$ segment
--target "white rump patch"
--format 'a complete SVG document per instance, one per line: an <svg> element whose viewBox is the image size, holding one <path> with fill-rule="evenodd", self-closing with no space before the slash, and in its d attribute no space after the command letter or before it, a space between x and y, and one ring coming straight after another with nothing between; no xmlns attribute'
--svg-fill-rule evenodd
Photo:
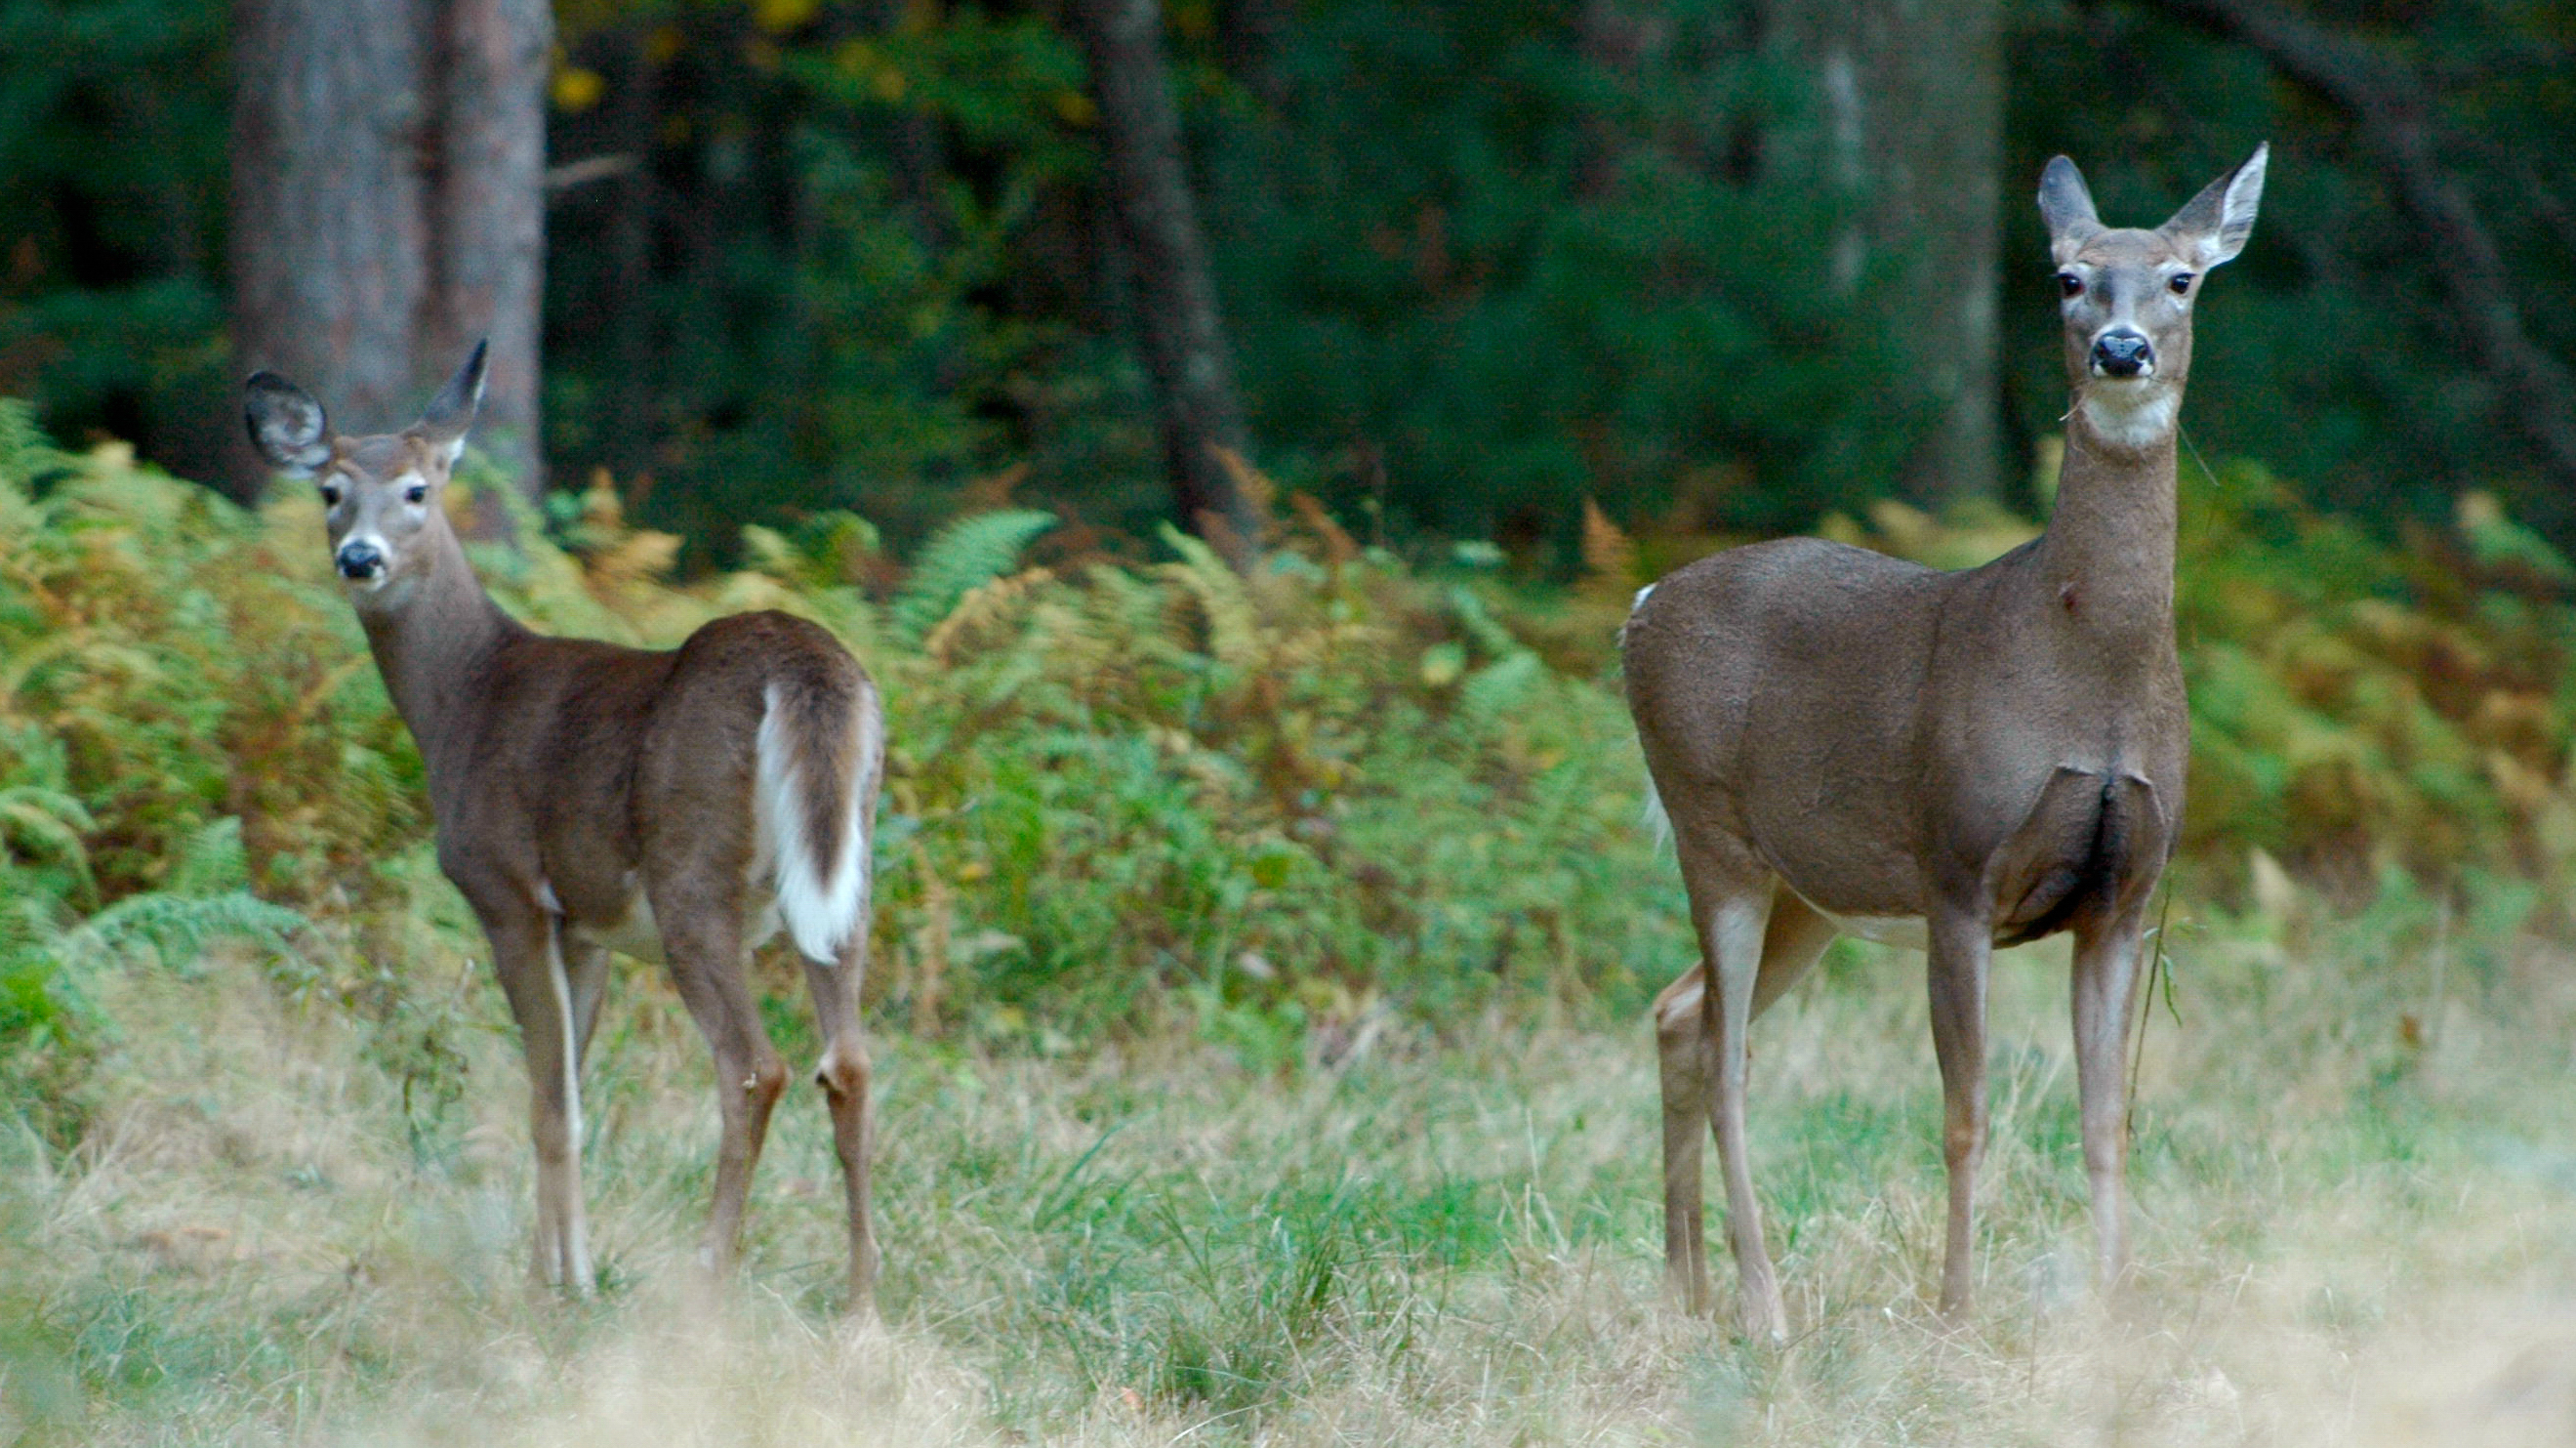
<svg viewBox="0 0 2576 1448"><path fill-rule="evenodd" d="M1636 591L1632 604L1632 614L1638 609L1642 607L1657 585L1652 582Z"/></svg>
<svg viewBox="0 0 2576 1448"><path fill-rule="evenodd" d="M855 720L857 770L844 784L846 808L839 851L828 879L818 872L815 853L803 837L805 782L798 778L795 752L781 717L777 685L772 684L765 694L765 713L756 738L757 777L755 791L757 826L774 864L776 907L799 951L818 963L833 964L866 910L871 866L863 813L883 743L873 714L863 710Z"/></svg>
<svg viewBox="0 0 2576 1448"><path fill-rule="evenodd" d="M1670 846L1673 840L1673 829L1668 812L1650 775L1645 782L1642 823L1651 836L1658 851Z"/></svg>

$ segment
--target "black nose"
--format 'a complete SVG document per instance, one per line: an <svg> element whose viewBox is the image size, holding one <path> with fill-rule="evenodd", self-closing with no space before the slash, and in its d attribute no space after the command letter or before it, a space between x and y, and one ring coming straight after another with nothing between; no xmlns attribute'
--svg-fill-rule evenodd
<svg viewBox="0 0 2576 1448"><path fill-rule="evenodd" d="M353 541L337 550L336 563L339 571L344 577L354 580L369 578L384 570L384 558L380 549L370 542Z"/></svg>
<svg viewBox="0 0 2576 1448"><path fill-rule="evenodd" d="M2116 331L2106 333L2095 341L2092 353L2093 365L2101 373L2111 376L2134 376L2153 364L2153 352L2147 338L2135 332Z"/></svg>

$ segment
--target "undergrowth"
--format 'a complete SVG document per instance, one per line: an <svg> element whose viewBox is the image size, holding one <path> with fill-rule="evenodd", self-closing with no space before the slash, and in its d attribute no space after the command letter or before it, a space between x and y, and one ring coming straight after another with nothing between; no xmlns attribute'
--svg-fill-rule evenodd
<svg viewBox="0 0 2576 1448"><path fill-rule="evenodd" d="M1047 544L1048 513L1014 508L960 518L899 567L863 519L827 513L791 531L749 530L743 572L674 582L677 539L628 527L605 488L523 521L524 551L476 555L502 602L537 627L659 645L728 610L786 607L832 627L877 674L890 700L890 780L881 823L874 1005L922 1035L1045 1053L1179 1024L1261 1071L1300 1070L1393 1018L1444 1028L1498 1010L1625 1014L1692 957L1673 870L1638 826L1642 775L1617 685L1614 636L1636 582L1635 548L1595 513L1579 585L1517 584L1466 548L1451 567L1417 568L1358 544L1308 499L1269 500L1262 565L1240 575L1197 539L1166 530L1160 562L1128 563ZM81 1067L106 1031L81 986L121 929L247 932L272 954L281 987L338 1001L400 1036L413 1000L479 946L426 859L420 766L326 567L316 500L290 486L254 515L104 447L76 457L51 448L11 403L0 414L0 1068L58 1145L78 1137ZM2438 895L2514 900L2552 925L2556 882L2576 845L2576 797L2567 775L2576 699L2576 570L2475 495L2452 532L2393 545L2310 509L2254 467L2186 478L2179 617L2197 717L2185 873L2202 892L2238 903L2263 871L2286 869L2361 901L2400 873ZM1939 522L1891 504L1823 531L1942 565L1973 563L2028 535L2029 525L1997 516Z"/></svg>

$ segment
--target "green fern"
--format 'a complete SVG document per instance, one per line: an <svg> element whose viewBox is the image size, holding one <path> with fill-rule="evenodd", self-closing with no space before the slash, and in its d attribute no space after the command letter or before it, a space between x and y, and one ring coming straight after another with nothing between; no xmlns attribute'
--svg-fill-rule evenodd
<svg viewBox="0 0 2576 1448"><path fill-rule="evenodd" d="M40 484L72 466L70 458L51 443L36 421L32 404L20 398L0 398L0 489L30 498Z"/></svg>
<svg viewBox="0 0 2576 1448"><path fill-rule="evenodd" d="M967 592L1013 570L1026 544L1058 522L1053 514L1031 510L1005 510L964 517L943 528L924 546L892 602L891 616L896 634L907 642L918 643L950 612Z"/></svg>
<svg viewBox="0 0 2576 1448"><path fill-rule="evenodd" d="M65 943L88 952L93 961L128 959L148 950L163 966L186 973L193 972L197 958L210 943L229 938L290 954L296 938L311 926L301 913L266 902L240 890L217 895L200 897L161 892L132 895L95 915L67 935Z"/></svg>

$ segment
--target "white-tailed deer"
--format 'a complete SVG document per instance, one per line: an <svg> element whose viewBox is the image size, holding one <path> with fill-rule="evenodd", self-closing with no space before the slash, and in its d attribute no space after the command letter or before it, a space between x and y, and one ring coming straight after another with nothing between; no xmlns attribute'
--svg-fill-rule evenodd
<svg viewBox="0 0 2576 1448"><path fill-rule="evenodd" d="M1745 1142L1746 1038L1750 1021L1806 973L1838 931L1927 948L1932 1027L1945 1097L1949 1204L1940 1307L1955 1315L1971 1300L1973 1183L1986 1129L1985 1010L1990 951L2067 930L2075 933L2072 992L2083 1145L2104 1285L2124 1275L2125 1065L2146 904L2178 835L2189 732L2173 627L2177 418L2192 352L2192 309L2205 274L2242 250L2256 215L2267 155L2262 147L2154 230L2105 228L2070 160L2051 160L2038 192L2057 270L2071 406L2055 512L2044 536L1980 568L1947 573L1813 538L1777 540L1703 558L1643 591L1622 636L1627 691L1651 777L1671 824L1704 961L1658 998L1669 1280L1693 1312L1711 1302L1702 1231L1701 1131L1714 1127L1747 1331L1781 1336L1786 1316L1760 1222Z"/></svg>
<svg viewBox="0 0 2576 1448"><path fill-rule="evenodd" d="M667 653L533 633L503 613L480 585L450 527L441 498L482 394L486 350L480 345L415 425L399 433L348 438L330 432L322 407L294 384L264 371L246 383L246 417L254 445L280 470L319 485L334 557L393 702L415 736L427 768L439 863L476 912L523 1040L537 1165L537 1267L547 1281L583 1293L592 1283L580 1179L580 1065L598 1012L610 948L666 967L714 1056L723 1131L705 1257L720 1272L732 1265L751 1175L787 1073L765 1032L744 969L750 949L784 924L803 960L825 1044L816 1076L827 1097L846 1190L853 1308L869 1303L876 1262L869 1212L870 1104L859 1004L871 921L871 841L883 746L881 702L863 668L819 625L774 611L719 618Z"/></svg>

